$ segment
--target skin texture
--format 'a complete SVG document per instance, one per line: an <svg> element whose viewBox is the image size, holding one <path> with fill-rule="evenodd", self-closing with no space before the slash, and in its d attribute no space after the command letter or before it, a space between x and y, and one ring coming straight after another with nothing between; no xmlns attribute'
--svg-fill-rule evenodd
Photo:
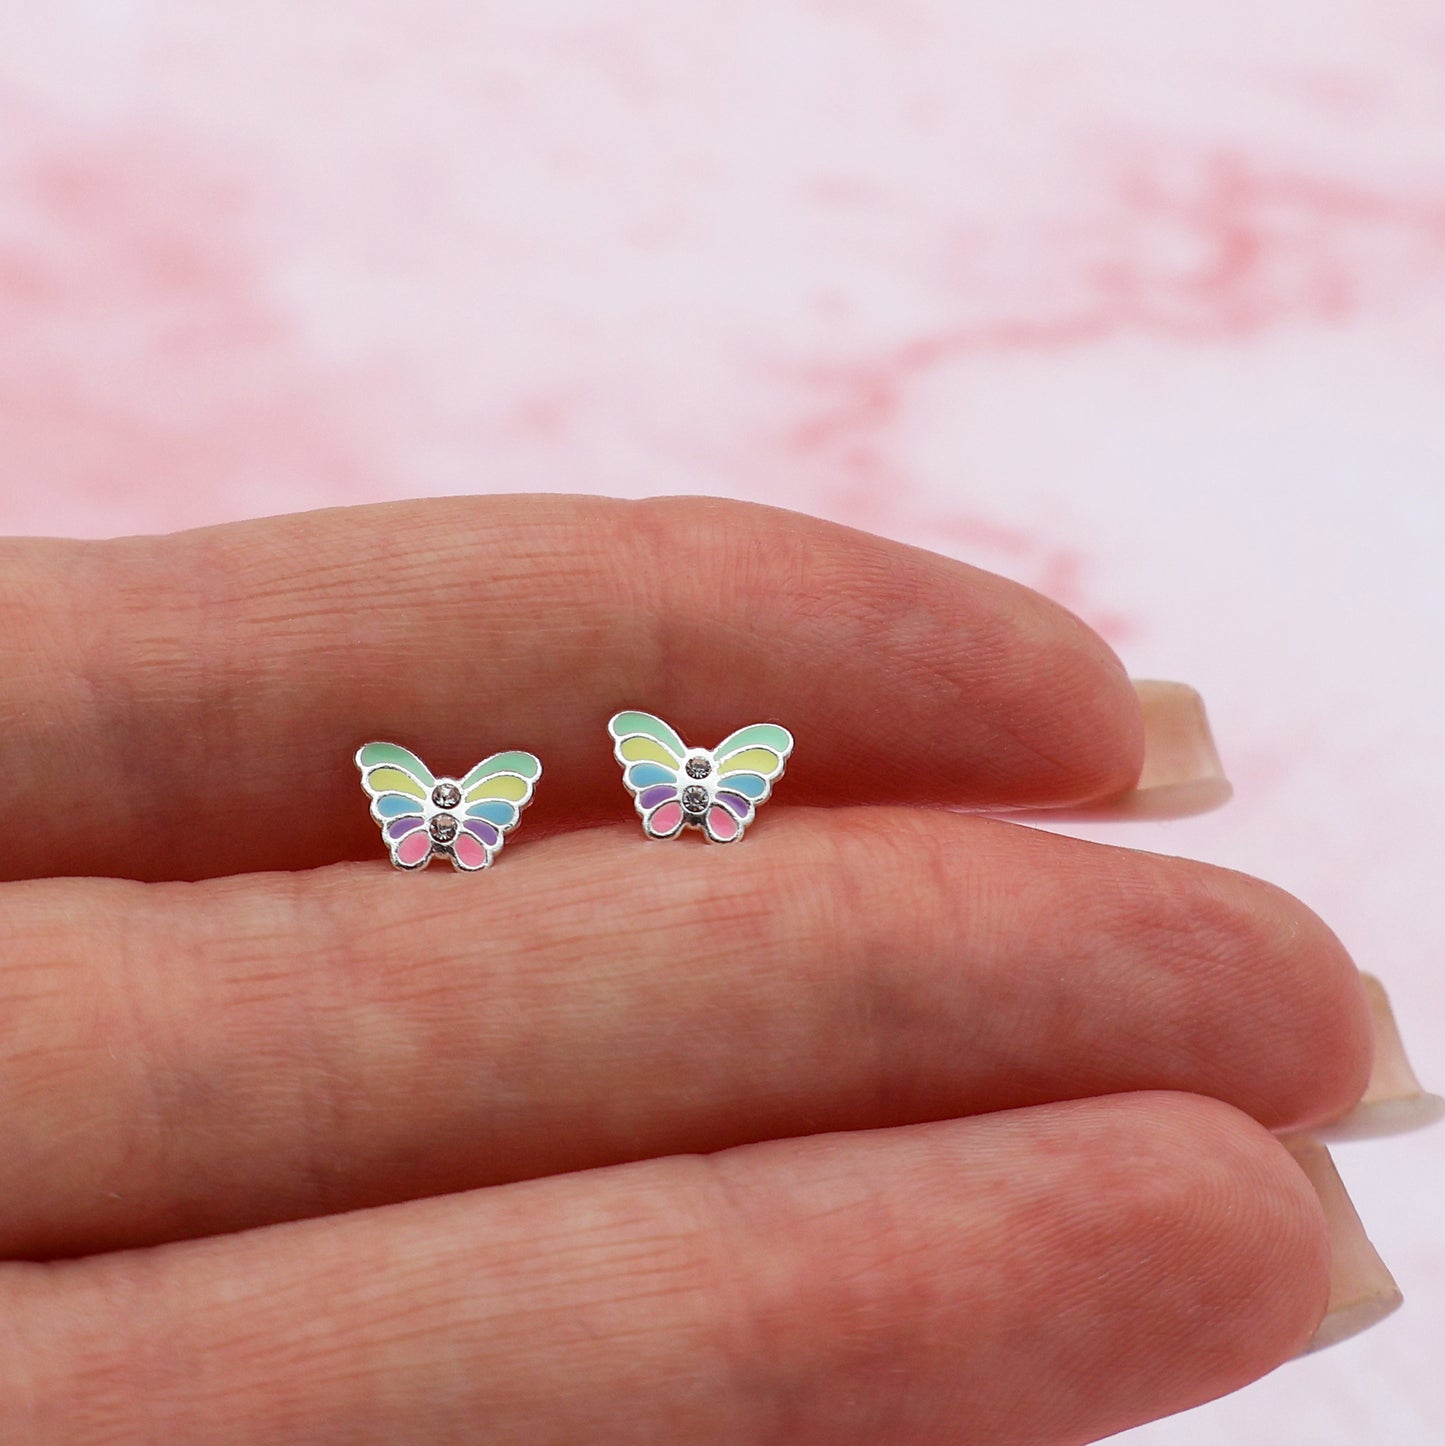
<svg viewBox="0 0 1445 1446"><path fill-rule="evenodd" d="M437 869L417 879L375 861L289 876L252 875L188 886L52 880L3 892L0 918L21 959L1 974L16 1023L0 1074L0 1101L35 1101L28 1110L0 1110L0 1157L22 1163L31 1188L0 1203L0 1240L13 1255L134 1245L662 1154L835 1129L871 1128L1145 1088L1181 1089L1226 1100L1273 1128L1304 1126L1345 1111L1365 1087L1357 972L1329 931L1296 901L1260 882L1203 865L1063 839L1008 824L927 810L780 810L740 848L663 846L616 826L521 845L481 880Z"/></svg>
<svg viewBox="0 0 1445 1446"><path fill-rule="evenodd" d="M1261 1364L1301 1350L1323 1305L1326 1258L1308 1185L1276 1142L1229 1108L1186 1096L1148 1095L883 1132L768 1143L714 1156L669 1159L176 1247L64 1266L51 1281L19 1273L10 1296L26 1313L26 1339L15 1348L40 1440L133 1439L138 1425L156 1440L615 1442L1052 1442L1085 1440L1244 1383Z"/></svg>
<svg viewBox="0 0 1445 1446"><path fill-rule="evenodd" d="M1087 1441L1235 1388L1304 1348L1325 1306L1329 1251L1317 1197L1270 1131L1334 1117L1361 1095L1370 1067L1370 1016L1355 968L1324 923L1277 888L1222 869L1068 839L937 808L1085 804L1127 790L1140 773L1139 705L1119 663L1081 623L1027 590L959 564L791 514L722 502L497 497L358 509L120 543L0 543L0 793L17 828L0 891L0 1161L0 1437L8 1441L1039 1443ZM399 874L387 867L349 758L360 741L408 742L442 771L514 745L543 757L537 803L485 875ZM708 744L742 723L777 717L800 739L785 780L738 848L643 840L602 725L621 706L647 706Z"/></svg>
<svg viewBox="0 0 1445 1446"><path fill-rule="evenodd" d="M370 819L355 809L354 748L374 737L415 745L436 768L464 770L484 751L523 746L543 758L548 781L528 815L529 835L626 814L603 724L620 707L664 708L683 736L716 742L742 721L781 717L806 744L788 767L790 801L1061 805L1126 789L1140 772L1142 737L1138 704L1119 661L1078 620L1029 590L953 561L786 512L695 498L641 503L547 497L404 504L329 511L120 543L16 542L0 545L0 612L7 675L0 716L7 758L0 799L28 820L0 865L12 877L100 873L159 880L318 864L373 855ZM87 804L84 828L55 800L55 778Z"/></svg>

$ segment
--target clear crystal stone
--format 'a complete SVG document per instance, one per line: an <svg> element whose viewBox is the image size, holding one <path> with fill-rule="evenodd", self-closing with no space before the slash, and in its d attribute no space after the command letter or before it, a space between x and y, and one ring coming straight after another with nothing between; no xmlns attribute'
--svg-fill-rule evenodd
<svg viewBox="0 0 1445 1446"><path fill-rule="evenodd" d="M685 771L690 778L697 779L706 779L712 771L712 765L709 759L699 756L695 756L688 759L685 765Z"/></svg>
<svg viewBox="0 0 1445 1446"><path fill-rule="evenodd" d="M459 825L454 817L446 813L439 813L432 818L428 826L431 837L438 843L450 843L456 836L459 830Z"/></svg>
<svg viewBox="0 0 1445 1446"><path fill-rule="evenodd" d="M709 803L709 794L707 789L699 785L690 785L683 789L680 796L680 800L686 813L693 815L700 815L706 813Z"/></svg>
<svg viewBox="0 0 1445 1446"><path fill-rule="evenodd" d="M459 787L452 781L443 781L434 788L431 796L433 805L441 809L454 809L461 801L461 793Z"/></svg>

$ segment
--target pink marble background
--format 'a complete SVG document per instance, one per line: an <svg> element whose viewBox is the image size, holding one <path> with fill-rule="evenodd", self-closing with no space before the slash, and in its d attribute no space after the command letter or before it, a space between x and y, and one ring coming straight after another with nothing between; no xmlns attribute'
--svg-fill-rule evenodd
<svg viewBox="0 0 1445 1446"><path fill-rule="evenodd" d="M931 546L1021 578L1078 610L1110 638L1137 674L1185 678L1204 689L1239 797L1210 819L1092 830L1124 842L1226 862L1277 879L1320 908L1393 994L1425 1084L1445 1085L1440 919L1445 738L1445 10L1437 0L1020 0L736 0L724 7L669 0L338 0L183 3L179 0L15 0L0 14L0 532L108 535L388 497L516 489L716 493L781 502ZM1206 1408L1120 1438L1150 1446L1266 1440L1324 1446L1445 1441L1445 1377L1435 1359L1445 1287L1445 1132L1338 1148L1337 1160L1408 1304L1377 1331Z"/></svg>

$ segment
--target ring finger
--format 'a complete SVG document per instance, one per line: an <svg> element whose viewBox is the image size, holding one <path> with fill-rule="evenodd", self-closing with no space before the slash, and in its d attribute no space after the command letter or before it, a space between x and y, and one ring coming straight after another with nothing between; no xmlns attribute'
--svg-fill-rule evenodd
<svg viewBox="0 0 1445 1446"><path fill-rule="evenodd" d="M1165 1088L1217 1096L1277 1128L1338 1115L1361 1093L1370 1062L1370 1020L1355 968L1326 927L1288 895L1239 874L941 811L781 810L734 850L648 843L633 829L591 830L517 846L503 867L478 877L397 875L380 862L188 885L56 880L7 885L0 893L7 952L0 973L10 1024L0 1052L0 1155L28 1188L0 1196L0 1246L9 1254L54 1255L205 1233L677 1151L707 1150L772 1137L892 1125L1120 1091Z"/></svg>

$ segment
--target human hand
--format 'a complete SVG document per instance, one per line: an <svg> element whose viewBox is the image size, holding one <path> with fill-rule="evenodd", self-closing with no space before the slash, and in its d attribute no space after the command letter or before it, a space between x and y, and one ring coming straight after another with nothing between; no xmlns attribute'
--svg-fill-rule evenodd
<svg viewBox="0 0 1445 1446"><path fill-rule="evenodd" d="M1076 806L1130 789L1142 766L1141 709L1117 659L1075 619L1027 590L957 563L786 513L723 502L467 498L339 511L110 543L10 542L3 551L5 802L3 1126L1 1432L4 1441L962 1443L1084 1442L1232 1389L1306 1348L1329 1293L1327 1228L1310 1183L1271 1132L1336 1118L1359 1098L1371 1066L1370 1017L1356 969L1327 928L1294 898L1243 875L945 810ZM544 761L537 801L488 873L399 875L384 863L351 760L358 743L386 736L448 769L518 746ZM645 841L621 787L604 724L621 707L653 708L698 742L771 718L798 738L786 780L739 848Z"/></svg>

